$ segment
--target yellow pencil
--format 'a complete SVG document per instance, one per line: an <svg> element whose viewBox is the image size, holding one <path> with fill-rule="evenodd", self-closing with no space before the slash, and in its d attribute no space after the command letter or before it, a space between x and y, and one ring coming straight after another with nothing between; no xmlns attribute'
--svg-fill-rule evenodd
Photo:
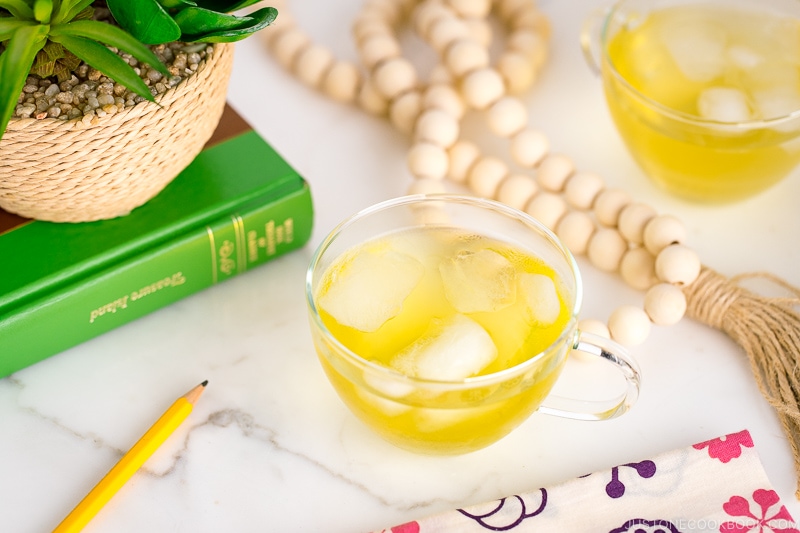
<svg viewBox="0 0 800 533"><path fill-rule="evenodd" d="M77 532L82 530L86 525L112 497L190 414L195 403L205 389L208 381L204 381L174 402L171 406L72 511L55 529L53 533Z"/></svg>

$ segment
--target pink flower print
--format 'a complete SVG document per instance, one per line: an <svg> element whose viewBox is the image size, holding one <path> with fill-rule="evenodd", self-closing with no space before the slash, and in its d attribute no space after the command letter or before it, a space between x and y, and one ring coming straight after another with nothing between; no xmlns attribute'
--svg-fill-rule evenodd
<svg viewBox="0 0 800 533"><path fill-rule="evenodd" d="M770 515L771 509L780 504L780 499L776 492L772 490L757 489L753 494L753 500L760 508L760 516L756 516L751 512L750 503L747 499L741 496L732 496L723 506L723 510L732 517L741 517L737 520L721 524L719 531L723 533L744 533L748 532L765 533L800 533L785 506L781 505L775 514Z"/></svg>
<svg viewBox="0 0 800 533"><path fill-rule="evenodd" d="M420 529L419 522L413 521L407 523L396 526L391 528L390 533L419 533Z"/></svg>
<svg viewBox="0 0 800 533"><path fill-rule="evenodd" d="M707 447L709 457L713 459L718 459L723 463L727 463L732 459L740 457L742 447L748 447L752 448L754 445L751 436L747 430L742 431L693 445L693 448L700 450Z"/></svg>

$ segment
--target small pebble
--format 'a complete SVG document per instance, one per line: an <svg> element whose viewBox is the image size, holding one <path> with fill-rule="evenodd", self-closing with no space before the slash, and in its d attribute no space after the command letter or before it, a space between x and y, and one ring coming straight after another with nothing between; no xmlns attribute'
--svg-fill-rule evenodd
<svg viewBox="0 0 800 533"><path fill-rule="evenodd" d="M68 80L59 80L55 77L47 78L32 75L27 78L13 116L20 118L55 118L63 120L81 119L87 125L102 114L112 114L146 100L105 76L101 72L82 63L73 72ZM151 88L151 92L155 96L175 86L198 69L213 51L213 47L206 45L200 46L190 43L171 43L149 47L163 61L172 75L168 78L145 64L141 64L129 54L117 52ZM109 16L106 10L96 9L95 17L98 21Z"/></svg>

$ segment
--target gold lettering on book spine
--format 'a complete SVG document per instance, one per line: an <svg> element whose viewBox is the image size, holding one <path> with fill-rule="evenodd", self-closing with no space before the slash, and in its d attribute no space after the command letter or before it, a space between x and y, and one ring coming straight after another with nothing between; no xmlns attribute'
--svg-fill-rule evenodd
<svg viewBox="0 0 800 533"><path fill-rule="evenodd" d="M216 254L217 254L214 235L212 230L208 225L206 228L209 239L210 249L211 264L212 284L216 284L218 281L218 267L216 258Z"/></svg>
<svg viewBox="0 0 800 533"><path fill-rule="evenodd" d="M236 254L238 265L237 271L242 274L246 269L246 243L244 223L240 215L234 215L232 218L236 241Z"/></svg>

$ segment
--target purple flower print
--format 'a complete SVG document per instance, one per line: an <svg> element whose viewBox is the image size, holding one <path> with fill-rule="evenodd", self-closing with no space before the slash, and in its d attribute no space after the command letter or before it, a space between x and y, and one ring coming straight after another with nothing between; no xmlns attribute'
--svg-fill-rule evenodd
<svg viewBox="0 0 800 533"><path fill-rule="evenodd" d="M800 533L786 507L780 504L780 498L774 490L757 489L752 496L753 501L760 507L759 515L753 514L750 507L750 502L742 496L732 496L723 506L723 510L730 516L739 518L738 520L725 522L720 527L719 532L724 533ZM774 509L777 505L781 506L775 512Z"/></svg>
<svg viewBox="0 0 800 533"><path fill-rule="evenodd" d="M629 463L619 466L613 467L611 471L612 479L606 486L606 492L608 496L615 499L623 496L625 492L625 485L619 480L619 469L624 466L634 469L641 478L647 479L652 477L656 472L656 466L654 462L650 460L647 460L636 463Z"/></svg>
<svg viewBox="0 0 800 533"><path fill-rule="evenodd" d="M740 457L742 447L747 447L752 448L754 445L751 436L747 430L742 431L693 445L694 449L701 450L707 447L709 457L713 459L717 459L724 463L728 463L732 459Z"/></svg>
<svg viewBox="0 0 800 533"><path fill-rule="evenodd" d="M476 508L471 508L469 512L463 509L457 509L461 514L472 519L485 529L492 531L508 531L519 525L523 520L537 516L543 511L547 504L547 492L543 487L539 492L539 498L533 498L533 493L522 496L518 495L498 500L495 507L481 514L476 514ZM529 503L532 507L537 506L535 510L529 511ZM530 500L526 503L526 498Z"/></svg>

